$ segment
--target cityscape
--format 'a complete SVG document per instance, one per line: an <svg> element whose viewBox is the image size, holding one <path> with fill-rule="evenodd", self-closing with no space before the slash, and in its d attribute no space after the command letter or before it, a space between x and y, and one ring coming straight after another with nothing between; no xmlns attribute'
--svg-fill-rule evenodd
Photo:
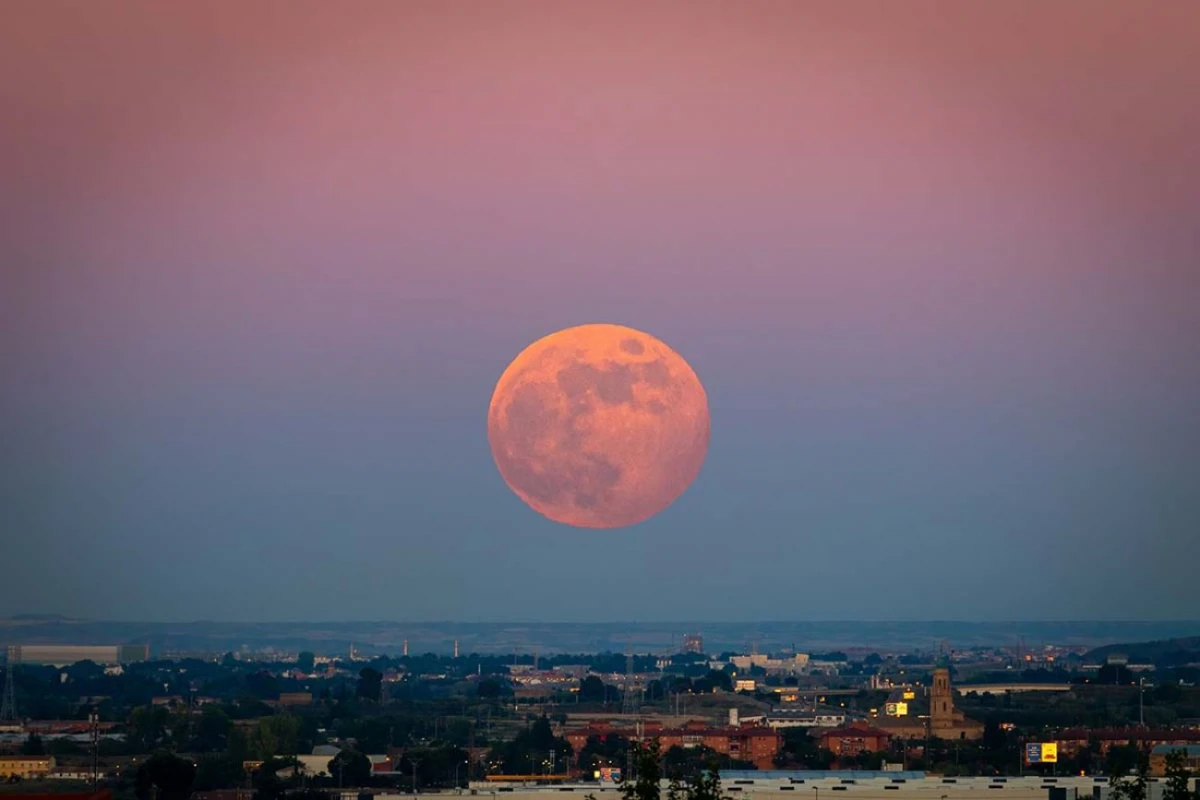
<svg viewBox="0 0 1200 800"><path fill-rule="evenodd" d="M352 645L344 652L283 652L271 646L220 653L158 654L147 644L7 644L0 765L10 782L40 786L110 786L117 796L136 791L141 772L156 758L183 762L192 795L203 800L274 798L331 790L380 793L559 791L581 786L617 790L647 747L661 754L664 779L680 779L712 767L730 791L794 791L796 786L918 790L930 782L943 792L983 787L1019 798L1058 788L1110 790L1112 777L1136 773L1143 757L1150 782L1200 766L1200 637L1092 646L1014 643L956 649L946 640L931 649L872 649L866 642L844 651L713 651L698 628L660 652L561 652L468 653L454 641L449 652L364 653Z"/></svg>

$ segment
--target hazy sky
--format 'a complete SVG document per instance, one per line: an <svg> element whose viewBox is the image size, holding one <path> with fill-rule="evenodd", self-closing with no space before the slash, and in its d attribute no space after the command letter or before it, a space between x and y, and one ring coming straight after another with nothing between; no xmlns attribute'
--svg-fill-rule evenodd
<svg viewBox="0 0 1200 800"><path fill-rule="evenodd" d="M1194 616L1200 518L1200 2L653 1L114 2L7 0L0 48L0 613L49 612L122 619L510 619L1175 618ZM492 461L485 430L489 394L508 361L531 341L562 326L613 321L654 333L689 360L709 391L713 440L702 475L677 504L647 523L615 532L574 530L538 517L504 486Z"/></svg>

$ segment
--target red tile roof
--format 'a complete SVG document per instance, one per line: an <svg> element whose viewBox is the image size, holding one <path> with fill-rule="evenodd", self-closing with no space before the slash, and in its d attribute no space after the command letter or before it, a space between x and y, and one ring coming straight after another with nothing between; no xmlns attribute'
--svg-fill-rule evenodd
<svg viewBox="0 0 1200 800"><path fill-rule="evenodd" d="M890 738L893 734L883 730L866 726L853 725L843 728L825 731L820 734L820 738L844 738L863 737Z"/></svg>

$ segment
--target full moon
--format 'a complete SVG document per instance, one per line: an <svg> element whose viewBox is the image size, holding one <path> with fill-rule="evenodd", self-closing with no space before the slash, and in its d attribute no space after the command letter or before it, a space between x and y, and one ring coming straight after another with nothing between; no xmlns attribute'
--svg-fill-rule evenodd
<svg viewBox="0 0 1200 800"><path fill-rule="evenodd" d="M706 393L694 371L680 355L655 337L631 328L610 324L589 324L566 329L541 338L522 351L503 372L493 394L488 411L488 436L494 460L505 482L526 504L553 521L582 528L618 528L642 522L669 507L697 477L705 458L710 437L710 421Z"/></svg>

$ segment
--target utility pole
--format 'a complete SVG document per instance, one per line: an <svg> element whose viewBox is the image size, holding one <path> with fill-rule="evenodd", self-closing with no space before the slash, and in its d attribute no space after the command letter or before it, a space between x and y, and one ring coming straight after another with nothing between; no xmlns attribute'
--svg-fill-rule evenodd
<svg viewBox="0 0 1200 800"><path fill-rule="evenodd" d="M1144 677L1139 679L1139 726L1143 728L1145 727L1144 716L1144 687L1145 681Z"/></svg>
<svg viewBox="0 0 1200 800"><path fill-rule="evenodd" d="M99 734L99 716L96 710L92 710L89 715L90 732L92 755L92 789L94 793L97 790L99 773L98 758Z"/></svg>
<svg viewBox="0 0 1200 800"><path fill-rule="evenodd" d="M420 762L415 759L410 759L410 763L412 768L412 791L415 796L417 793L417 768Z"/></svg>
<svg viewBox="0 0 1200 800"><path fill-rule="evenodd" d="M627 650L626 655L626 670L623 684L622 709L622 715L632 715L636 713L638 707L633 695L634 675L634 657L631 645Z"/></svg>

